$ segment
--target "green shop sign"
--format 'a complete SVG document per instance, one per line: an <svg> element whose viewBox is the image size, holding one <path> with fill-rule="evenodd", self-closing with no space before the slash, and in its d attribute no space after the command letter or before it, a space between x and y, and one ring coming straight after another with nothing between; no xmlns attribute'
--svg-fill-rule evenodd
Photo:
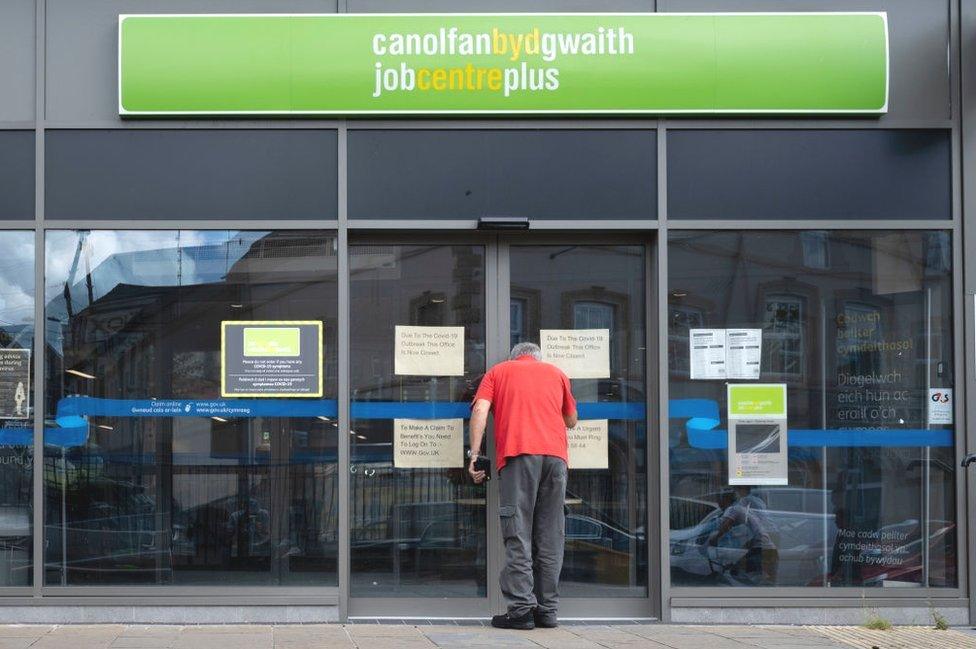
<svg viewBox="0 0 976 649"><path fill-rule="evenodd" d="M773 13L663 14L546 14L124 15L119 17L119 111L122 116L159 115L600 114L880 114L886 112L888 92L888 39L885 13Z"/></svg>

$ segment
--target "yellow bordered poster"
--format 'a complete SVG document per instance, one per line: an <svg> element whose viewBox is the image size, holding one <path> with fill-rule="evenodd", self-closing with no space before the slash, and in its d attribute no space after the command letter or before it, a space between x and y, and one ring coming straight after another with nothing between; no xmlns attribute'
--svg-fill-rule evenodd
<svg viewBox="0 0 976 649"><path fill-rule="evenodd" d="M221 397L321 397L323 393L323 344L322 323L318 321L221 321Z"/></svg>

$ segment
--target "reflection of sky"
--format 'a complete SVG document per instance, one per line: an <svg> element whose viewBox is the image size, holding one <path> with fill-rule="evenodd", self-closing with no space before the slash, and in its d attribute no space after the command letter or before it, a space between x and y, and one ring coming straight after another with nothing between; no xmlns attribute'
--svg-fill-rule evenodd
<svg viewBox="0 0 976 649"><path fill-rule="evenodd" d="M0 233L0 246L3 250L3 257L0 261L0 325L9 330L9 325L15 325L12 329L19 330L17 325L34 322L34 236L32 232L20 231L8 231Z"/></svg>
<svg viewBox="0 0 976 649"><path fill-rule="evenodd" d="M48 340L56 349L60 344L57 334L61 324L67 321L66 285L74 313L89 306L89 280L92 297L96 302L120 285L152 287L183 286L222 282L233 265L243 257L255 242L269 233L261 231L200 230L194 231L100 231L48 231L46 239L45 274L46 317L49 333L55 333L55 340Z"/></svg>
<svg viewBox="0 0 976 649"><path fill-rule="evenodd" d="M69 286L73 308L79 310L88 306L89 280L86 276L90 271L91 290L94 301L104 297L120 284L151 287L186 286L223 281L228 271L266 232L204 231L53 231L48 233L46 259L46 295L49 317L63 318L65 285Z"/></svg>

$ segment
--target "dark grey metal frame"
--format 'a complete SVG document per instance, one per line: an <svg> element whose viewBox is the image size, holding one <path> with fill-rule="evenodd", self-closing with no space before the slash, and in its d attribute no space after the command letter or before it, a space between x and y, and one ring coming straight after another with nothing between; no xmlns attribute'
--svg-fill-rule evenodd
<svg viewBox="0 0 976 649"><path fill-rule="evenodd" d="M35 336L34 377L35 402L44 402L44 237L47 230L70 228L143 229L326 229L338 232L339 254L338 314L340 323L349 323L348 246L349 238L389 231L426 233L471 231L474 221L349 221L347 205L347 134L349 129L657 129L658 220L600 221L556 220L532 223L532 229L555 235L560 232L636 233L648 243L647 306L648 429L667 430L668 377L666 336L668 236L669 230L705 229L940 229L952 232L957 454L976 451L976 408L966 408L967 395L976 393L976 265L963 261L976 258L976 229L965 227L962 214L976 213L976 176L962 174L968 161L976 160L976 122L962 117L976 102L976 66L965 61L974 48L960 36L976 34L976 0L950 0L949 62L952 115L949 119L806 120L734 119L702 120L606 119L584 120L382 120L192 121L176 120L53 122L46 120L45 0L37 0L35 7L35 112L33 122L0 122L1 130L33 130L35 137L35 219L1 222L0 229L33 231L35 244ZM283 221L51 221L44 219L45 130L65 128L98 129L140 128L231 129L325 129L338 131L338 220ZM667 206L667 130L700 128L745 129L938 129L952 132L952 215L950 220L872 221L819 221L810 225L793 221L669 221ZM649 443L649 467L659 466L659 474L649 476L649 498L657 494L655 515L659 523L658 544L651 548L649 614L668 622L672 607L874 607L929 604L941 607L969 607L970 618L976 621L976 598L967 595L976 578L976 564L968 553L976 544L976 527L968 517L976 498L976 480L959 470L956 479L959 588L874 591L858 588L691 588L670 586L667 538L669 484L666 435L660 435L656 449ZM54 605L337 605L341 620L350 616L349 567L348 475L339 471L339 587L51 587L43 585L43 474L36 470L33 477L34 495L33 586L0 588L0 605ZM339 324L339 425L349 426L349 325ZM623 618L625 599L588 602L592 613ZM444 609L441 600L398 609L400 614L427 617ZM339 435L339 466L349 466L349 435ZM36 451L43 450L43 417L35 417L34 442ZM371 611L374 605L403 604L405 600L364 602ZM498 307L501 288L488 289ZM495 355L505 339L494 340ZM338 0L338 11L345 11L346 1Z"/></svg>
<svg viewBox="0 0 976 649"><path fill-rule="evenodd" d="M428 228L404 229L404 222L398 222L400 227L384 225L378 228L372 223L364 229L359 221L350 223L352 243L388 244L392 243L444 245L461 243L486 246L486 350L489 365L505 359L508 353L509 321L500 315L509 298L509 250L511 246L574 243L607 244L642 243L645 249L645 340L656 340L657 319L653 315L656 276L652 263L655 248L653 230L630 228L631 232L576 233L547 230L502 235L482 232L458 231L438 232ZM498 496L496 483L488 483L487 500L488 594L480 598L369 598L344 595L347 617L368 619L429 617L446 619L483 618L486 614L503 612L505 607L497 584L502 558L500 531L494 522L497 517ZM562 598L560 615L566 619L656 619L659 605L657 596L660 564L655 560L660 550L660 537L652 535L648 542L649 556L648 596L641 598ZM648 421L647 428L649 432L655 428L656 396L656 352L650 349L646 369ZM648 515L649 524L657 514L660 500L655 475L648 473L648 503L655 503ZM658 452L648 434L647 467L659 465ZM348 444L349 419L340 419L340 440ZM349 584L349 572L340 573L340 584ZM340 498L348 502L348 492Z"/></svg>

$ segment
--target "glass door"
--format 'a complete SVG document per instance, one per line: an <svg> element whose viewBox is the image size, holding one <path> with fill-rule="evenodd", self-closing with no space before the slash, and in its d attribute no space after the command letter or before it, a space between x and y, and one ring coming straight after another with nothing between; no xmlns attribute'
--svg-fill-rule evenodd
<svg viewBox="0 0 976 649"><path fill-rule="evenodd" d="M395 235L365 237L350 244L350 617L483 617L505 609L497 581L504 555L498 520L497 478L484 485L473 485L464 466L470 402L486 369L507 357L512 344L529 340L546 346L559 335L592 347L570 374L582 421L572 452L567 500L567 531L560 614L566 617L651 617L648 558L656 549L657 499L648 497L647 295L650 246L635 235L612 239L522 236L509 238L481 233L475 236ZM489 428L489 454L493 453L493 437Z"/></svg>
<svg viewBox="0 0 976 649"><path fill-rule="evenodd" d="M483 241L429 237L412 241L405 237L366 240L350 245L350 386L351 390L350 445L350 615L377 617L484 617L488 608L487 486L473 484L463 465L470 401L487 364L486 269L488 247Z"/></svg>
<svg viewBox="0 0 976 649"><path fill-rule="evenodd" d="M560 584L560 615L566 617L651 617L649 560L649 529L656 535L656 498L648 499L648 402L646 333L649 255L650 247L633 234L616 240L577 235L571 238L530 238L525 236L502 239L499 250L499 305L507 305L506 314L499 313L499 332L505 349L524 341L539 343L547 360L561 366L570 378L581 422L570 434L570 467L566 501L566 548ZM499 593L493 609L505 609Z"/></svg>

